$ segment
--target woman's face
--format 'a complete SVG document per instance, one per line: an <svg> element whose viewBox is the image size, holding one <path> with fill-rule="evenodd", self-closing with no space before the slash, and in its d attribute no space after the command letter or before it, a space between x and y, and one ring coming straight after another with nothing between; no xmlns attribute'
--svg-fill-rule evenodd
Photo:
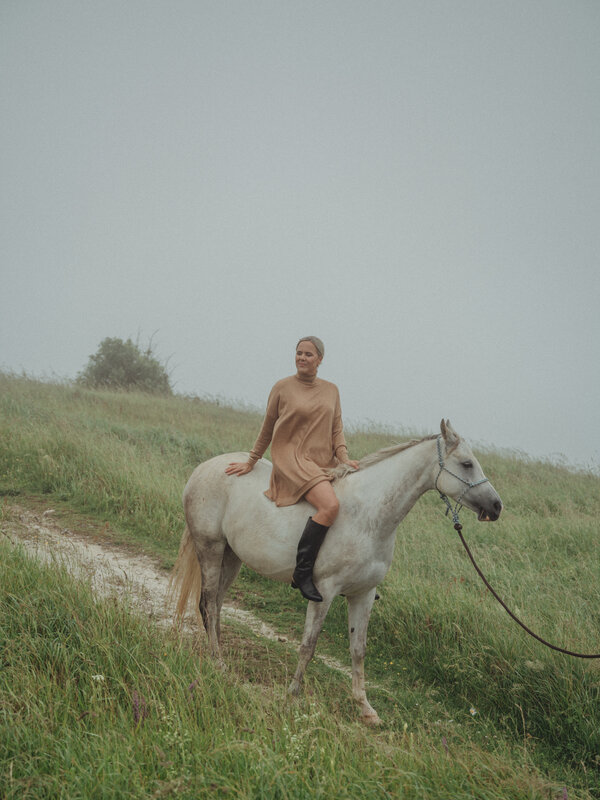
<svg viewBox="0 0 600 800"><path fill-rule="evenodd" d="M295 361L298 375L302 377L312 377L316 375L318 367L322 361L322 357L318 353L314 344L309 341L302 341L297 345Z"/></svg>

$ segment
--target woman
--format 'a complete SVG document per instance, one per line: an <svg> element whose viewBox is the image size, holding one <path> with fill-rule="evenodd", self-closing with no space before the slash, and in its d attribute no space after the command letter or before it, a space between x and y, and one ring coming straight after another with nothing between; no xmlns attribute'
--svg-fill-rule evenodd
<svg viewBox="0 0 600 800"><path fill-rule="evenodd" d="M299 589L307 599L321 603L322 597L314 585L312 577L314 564L327 531L336 519L339 509L339 502L331 484L332 477L326 471L342 462L357 470L359 462L349 459L343 429L338 388L334 384L316 377L324 355L324 345L318 337L309 336L301 339L296 346L296 374L278 381L270 392L264 423L247 462L233 462L226 469L227 474L240 476L250 472L271 443L272 468L269 490L264 494L279 506L293 505L303 498L316 508L316 513L309 518L299 543L292 586Z"/></svg>

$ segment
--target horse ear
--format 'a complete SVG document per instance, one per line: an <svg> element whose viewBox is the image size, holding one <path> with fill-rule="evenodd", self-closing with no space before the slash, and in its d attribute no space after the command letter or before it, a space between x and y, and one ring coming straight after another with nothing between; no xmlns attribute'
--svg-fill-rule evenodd
<svg viewBox="0 0 600 800"><path fill-rule="evenodd" d="M450 447L457 444L459 440L459 437L452 427L449 420L441 419L440 429L443 437L445 441L446 445Z"/></svg>

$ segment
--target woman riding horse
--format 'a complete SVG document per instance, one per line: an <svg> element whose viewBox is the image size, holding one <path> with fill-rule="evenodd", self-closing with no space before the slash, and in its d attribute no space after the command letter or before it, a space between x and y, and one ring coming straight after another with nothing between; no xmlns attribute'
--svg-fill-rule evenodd
<svg viewBox="0 0 600 800"><path fill-rule="evenodd" d="M324 343L317 337L309 336L301 338L296 347L296 374L278 381L271 390L262 427L247 462L232 462L225 470L226 474L241 476L250 472L271 443L272 469L269 488L264 494L278 506L293 505L303 498L316 508L316 513L309 517L298 546L292 586L299 588L304 597L315 602L321 602L323 598L313 583L313 567L326 534L338 515L339 502L331 484L332 477L327 471L342 462L357 470L359 462L349 459L343 431L339 393L335 384L316 377L324 355Z"/></svg>

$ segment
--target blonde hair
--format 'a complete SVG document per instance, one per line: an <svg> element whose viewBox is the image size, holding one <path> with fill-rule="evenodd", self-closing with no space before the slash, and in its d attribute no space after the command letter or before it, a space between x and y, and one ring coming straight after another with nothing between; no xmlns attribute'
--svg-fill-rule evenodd
<svg viewBox="0 0 600 800"><path fill-rule="evenodd" d="M315 336L307 336L299 338L296 348L296 350L302 341L308 341L312 343L315 347L320 357L323 358L324 354L324 345L321 339Z"/></svg>

